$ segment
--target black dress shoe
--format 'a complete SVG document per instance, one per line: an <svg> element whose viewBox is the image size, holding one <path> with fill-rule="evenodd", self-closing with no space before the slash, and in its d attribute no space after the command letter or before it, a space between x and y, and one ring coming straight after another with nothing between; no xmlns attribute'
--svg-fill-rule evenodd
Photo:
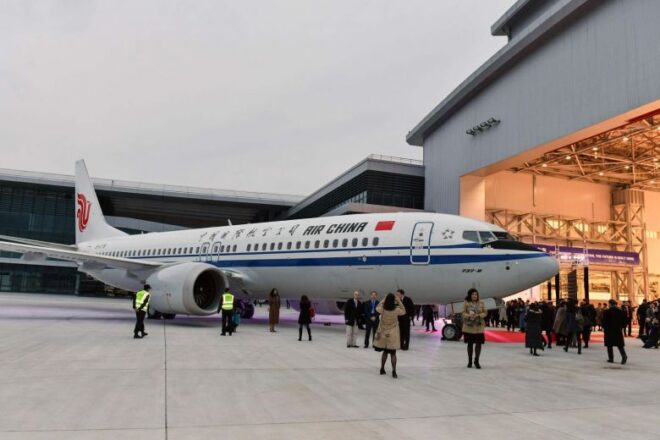
<svg viewBox="0 0 660 440"><path fill-rule="evenodd" d="M627 361L627 356L624 356L621 361L621 365L625 365Z"/></svg>
<svg viewBox="0 0 660 440"><path fill-rule="evenodd" d="M134 339L138 339L142 338L142 337L136 334L134 335Z"/></svg>
<svg viewBox="0 0 660 440"><path fill-rule="evenodd" d="M614 362L613 359L608 359L607 362L609 363L613 363Z"/></svg>
<svg viewBox="0 0 660 440"><path fill-rule="evenodd" d="M142 337L144 337L148 335L148 333L144 332L142 333Z"/></svg>
<svg viewBox="0 0 660 440"><path fill-rule="evenodd" d="M384 368L381 368L380 371L380 375L385 375L386 373L386 372Z"/></svg>
<svg viewBox="0 0 660 440"><path fill-rule="evenodd" d="M467 368L472 368L472 362L469 362L467 366Z"/></svg>
<svg viewBox="0 0 660 440"><path fill-rule="evenodd" d="M480 369L481 369L481 367L478 361L475 361L474 364L475 368Z"/></svg>
<svg viewBox="0 0 660 440"><path fill-rule="evenodd" d="M398 376L396 372L397 371L393 371L392 373L392 377L396 379Z"/></svg>

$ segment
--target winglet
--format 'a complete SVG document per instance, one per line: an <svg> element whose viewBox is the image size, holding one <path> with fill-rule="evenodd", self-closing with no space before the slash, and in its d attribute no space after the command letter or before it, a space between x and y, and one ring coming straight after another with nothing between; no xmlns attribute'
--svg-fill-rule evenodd
<svg viewBox="0 0 660 440"><path fill-rule="evenodd" d="M110 237L125 236L127 234L108 225L104 217L92 183L89 177L84 160L78 160L75 165L75 204L74 208L76 213L75 218L76 245L82 242L102 239Z"/></svg>

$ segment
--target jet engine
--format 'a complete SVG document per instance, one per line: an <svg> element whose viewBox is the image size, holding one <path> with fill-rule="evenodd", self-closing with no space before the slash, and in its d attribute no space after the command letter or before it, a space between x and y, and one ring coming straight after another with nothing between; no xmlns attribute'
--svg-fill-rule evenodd
<svg viewBox="0 0 660 440"><path fill-rule="evenodd" d="M224 273L216 267L205 263L189 262L162 268L147 278L146 282L152 287L152 296L149 307L163 314L174 314L178 313L196 315L208 315L217 313L223 291L229 283Z"/></svg>

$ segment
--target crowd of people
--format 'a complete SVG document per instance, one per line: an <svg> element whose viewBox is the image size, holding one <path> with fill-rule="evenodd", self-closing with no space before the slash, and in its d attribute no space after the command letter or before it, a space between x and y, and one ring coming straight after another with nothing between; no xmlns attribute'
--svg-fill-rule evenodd
<svg viewBox="0 0 660 440"><path fill-rule="evenodd" d="M607 348L607 362L614 363L614 347L618 349L622 365L627 362L624 337L632 335L632 327L635 319L639 328L639 337L644 343L643 347L659 349L660 345L660 306L658 301L648 302L644 300L635 310L627 300L619 307L616 300L612 299L606 303L599 303L595 306L584 300L579 303L572 298L561 301L557 307L550 301L526 301L515 299L496 309L487 310L476 289L472 288L467 293L461 314L463 338L467 348L468 368L481 369L480 359L486 327L500 327L525 333L525 345L531 356L539 356L538 350L552 349L553 343L568 353L574 347L580 355L584 347L588 349L593 329L604 331L604 344ZM389 356L392 370L392 377L396 378L397 350L408 350L410 343L410 330L421 311L427 332L435 330L436 311L431 305L416 306L402 288L393 293L388 293L383 300L379 300L377 291L370 292L369 298L363 301L359 291L353 292L353 298L345 303L343 312L346 329L346 348L358 348L357 340L360 329L365 329L363 347L368 349L371 344L375 350L382 353L380 374L386 374L385 366ZM240 322L242 303L236 299L230 290L226 289L221 298L218 311L222 316L221 335L233 335ZM144 320L150 297L150 285L145 285L143 290L137 292L133 300L133 307L136 313L136 324L134 330L134 338L139 339L147 335L144 329ZM302 341L303 329L307 331L308 341L312 341L311 324L315 311L308 297L304 294L299 301L298 332L298 341ZM281 300L277 289L272 289L268 296L269 310L269 332L276 332L275 326L279 323Z"/></svg>

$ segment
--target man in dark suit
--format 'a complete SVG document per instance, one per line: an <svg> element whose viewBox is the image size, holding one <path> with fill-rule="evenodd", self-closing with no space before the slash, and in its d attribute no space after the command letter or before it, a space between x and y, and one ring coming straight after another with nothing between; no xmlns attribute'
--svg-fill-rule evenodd
<svg viewBox="0 0 660 440"><path fill-rule="evenodd" d="M624 329L624 335L631 336L632 334L632 327L633 313L632 308L629 301L624 301L621 309L624 314L626 327Z"/></svg>
<svg viewBox="0 0 660 440"><path fill-rule="evenodd" d="M607 348L608 358L607 362L613 363L613 347L617 347L622 357L621 364L624 365L627 361L627 356L624 347L624 331L626 324L624 313L621 309L618 308L616 300L610 298L609 303L609 308L603 312L602 324L604 331L604 344Z"/></svg>
<svg viewBox="0 0 660 440"><path fill-rule="evenodd" d="M353 294L353 299L346 302L344 309L344 314L346 326L347 344L347 348L358 347L357 340L358 324L361 318L362 310L362 304L359 300L360 292L356 290Z"/></svg>
<svg viewBox="0 0 660 440"><path fill-rule="evenodd" d="M646 312L649 306L645 298L638 307L636 312L639 328L639 333L638 338L642 339L642 337L645 333L646 327Z"/></svg>
<svg viewBox="0 0 660 440"><path fill-rule="evenodd" d="M377 292L373 291L370 294L370 299L363 304L363 313L365 324L365 331L364 348L369 348L370 334L372 341L379 324L379 315L375 308L379 305L378 296Z"/></svg>
<svg viewBox="0 0 660 440"><path fill-rule="evenodd" d="M398 317L400 333L401 349L404 350L409 350L410 333L411 321L415 311L413 300L406 296L403 289L397 289L397 296L401 301L406 311L406 314Z"/></svg>

